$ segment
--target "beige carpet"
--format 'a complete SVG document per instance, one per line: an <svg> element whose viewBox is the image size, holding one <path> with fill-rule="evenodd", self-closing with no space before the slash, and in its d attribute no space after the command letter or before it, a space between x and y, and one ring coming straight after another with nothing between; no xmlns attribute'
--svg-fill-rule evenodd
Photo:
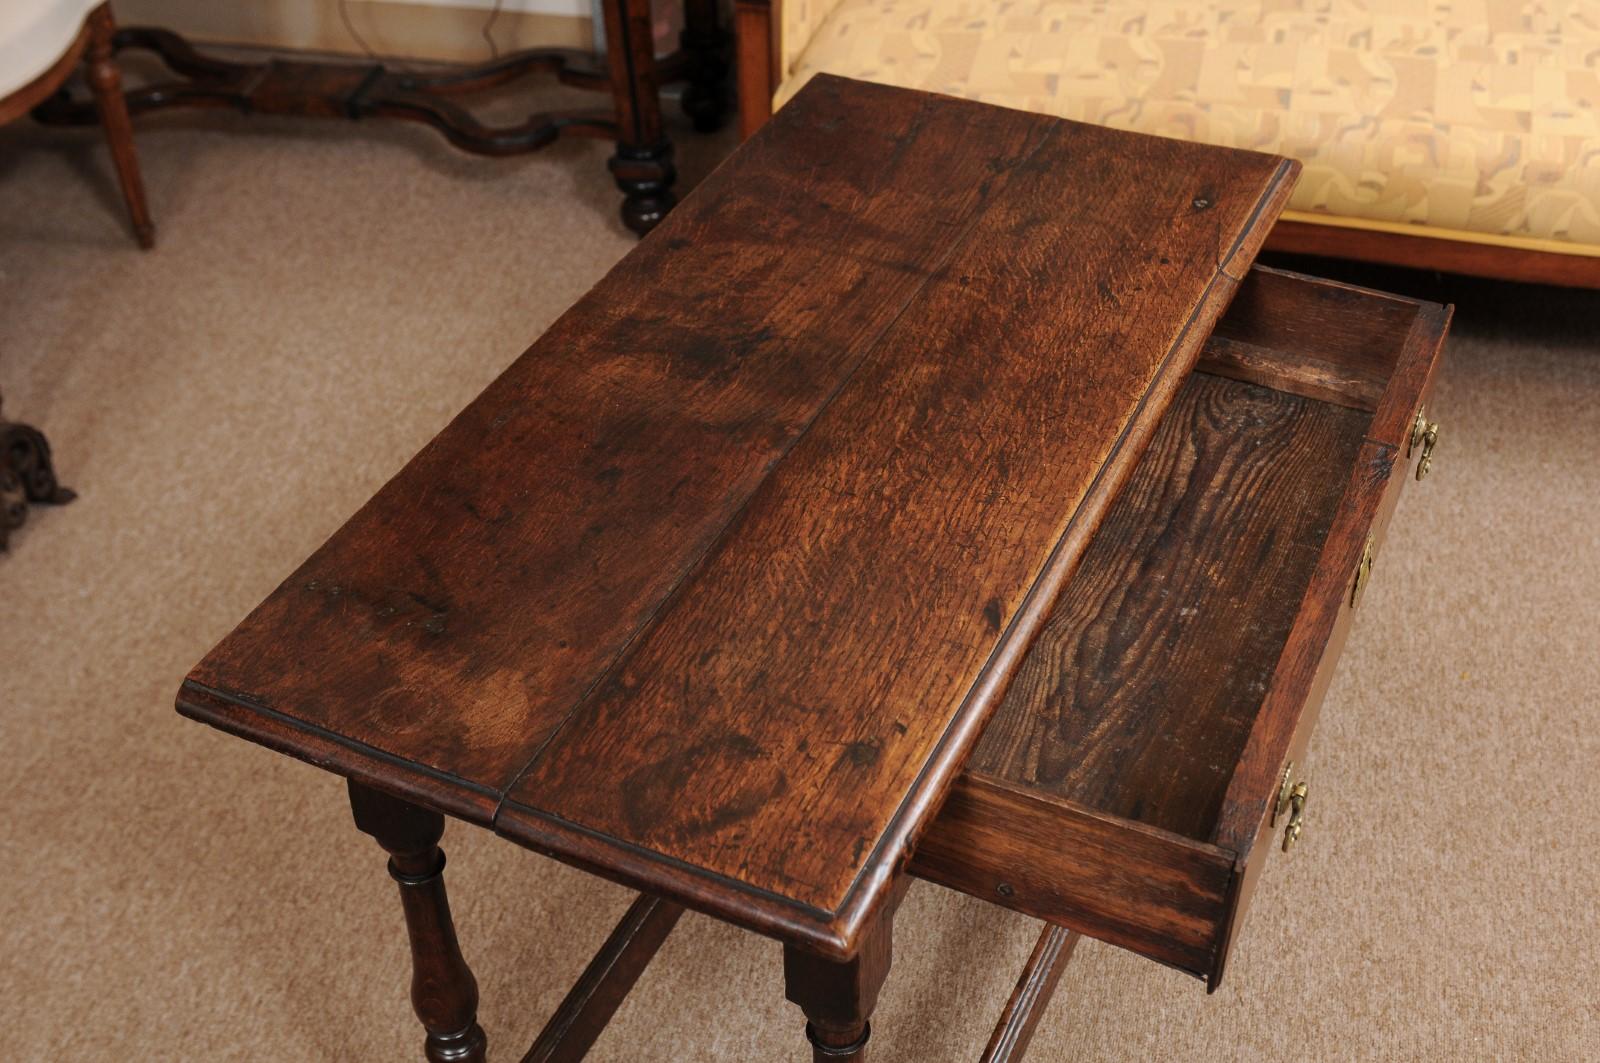
<svg viewBox="0 0 1600 1063"><path fill-rule="evenodd" d="M46 427L78 503L36 513L0 562L0 949L0 1056L11 1061L420 1059L399 910L378 849L354 831L337 779L175 716L171 699L186 669L628 248L597 144L574 143L512 162L468 159L421 129L210 117L146 122L140 141L161 245L150 255L133 249L94 133L0 129L0 382L8 412ZM1445 427L1434 474L1404 499L1315 744L1308 832L1297 853L1272 858L1221 992L1098 943L1082 947L1035 1039L1034 1060L1600 1060L1600 710L1600 296L1461 282L1447 287L1462 306L1436 405ZM459 824L445 836L461 938L479 976L494 1059L515 1060L627 902L626 893ZM692 915L684 921L591 1057L604 1060L804 1060L799 1014L782 1000L778 947ZM919 884L900 916L896 967L876 1016L879 1063L975 1058L1036 932L1025 919ZM703 170L727 140L690 142L690 171Z"/></svg>

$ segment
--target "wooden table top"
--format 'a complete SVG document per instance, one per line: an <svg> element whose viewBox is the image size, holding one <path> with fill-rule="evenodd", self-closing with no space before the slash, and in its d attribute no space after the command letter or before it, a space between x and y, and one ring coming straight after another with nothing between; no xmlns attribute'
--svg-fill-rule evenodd
<svg viewBox="0 0 1600 1063"><path fill-rule="evenodd" d="M818 77L447 427L194 670L179 695L179 711L472 822L606 876L830 956L848 956L954 776L1103 512L1288 194L1296 166L1277 157L1190 145L838 78Z"/></svg>

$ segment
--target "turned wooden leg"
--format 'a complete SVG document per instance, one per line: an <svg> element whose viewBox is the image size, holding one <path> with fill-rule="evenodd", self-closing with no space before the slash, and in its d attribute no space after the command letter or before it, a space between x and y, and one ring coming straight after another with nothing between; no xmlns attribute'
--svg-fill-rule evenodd
<svg viewBox="0 0 1600 1063"><path fill-rule="evenodd" d="M109 145L113 162L138 243L143 248L148 249L154 246L154 228L149 215L134 145L130 118L122 91L120 73L113 59L114 20L109 4L103 4L89 14L90 38L87 51L88 79Z"/></svg>
<svg viewBox="0 0 1600 1063"><path fill-rule="evenodd" d="M665 134L660 108L659 87L654 58L650 0L605 0L603 5L610 74L617 115L617 149L609 165L616 184L623 191L622 220L628 228L642 236L654 227L676 201L670 189L676 178L672 146Z"/></svg>
<svg viewBox="0 0 1600 1063"><path fill-rule="evenodd" d="M399 886L413 958L412 1002L416 1013L426 1029L425 1056L432 1063L484 1063L487 1038L476 1020L477 984L460 951L443 882L444 854L438 845L444 826L442 814L421 808L351 781L348 790L357 828L375 838L390 855L389 872Z"/></svg>
<svg viewBox="0 0 1600 1063"><path fill-rule="evenodd" d="M811 1044L814 1063L860 1062L866 1059L866 1045L871 1032L869 1019L892 962L892 925L895 911L910 881L903 877L869 931L863 936L856 957L846 961L828 960L786 945L784 950L785 998L801 1007L807 1019L805 1033Z"/></svg>

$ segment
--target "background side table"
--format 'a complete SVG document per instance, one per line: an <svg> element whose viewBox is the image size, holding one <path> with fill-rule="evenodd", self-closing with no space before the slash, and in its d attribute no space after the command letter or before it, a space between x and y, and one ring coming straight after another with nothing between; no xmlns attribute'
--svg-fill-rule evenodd
<svg viewBox="0 0 1600 1063"><path fill-rule="evenodd" d="M203 54L178 34L155 27L125 27L114 35L115 50L140 49L154 53L176 77L134 88L125 93L128 111L134 116L171 107L232 108L245 113L353 119L383 117L428 123L464 152L503 157L539 149L564 135L609 138L617 143L609 168L624 197L620 216L629 229L641 235L655 226L675 202L673 147L664 130L660 104L661 85L688 81L683 106L699 131L715 129L726 114L727 35L714 0L687 0L679 50L658 61L654 54L650 0L605 0L604 22L608 51L604 59L577 49L545 48L518 51L486 63L423 74L393 69L381 62L335 62L275 58L243 63ZM540 70L553 74L566 86L612 93L612 108L534 113L521 123L504 126L487 126L459 102L461 97L497 88ZM88 124L99 120L93 103L62 92L33 111L45 124Z"/></svg>

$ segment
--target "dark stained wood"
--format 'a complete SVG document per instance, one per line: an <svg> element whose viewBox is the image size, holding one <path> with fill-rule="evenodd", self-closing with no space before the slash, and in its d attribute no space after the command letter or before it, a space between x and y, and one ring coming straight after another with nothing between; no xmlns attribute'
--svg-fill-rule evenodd
<svg viewBox="0 0 1600 1063"><path fill-rule="evenodd" d="M1388 381L1384 379L1339 362L1310 355L1287 357L1283 351L1213 334L1206 343L1197 367L1202 372L1261 385L1281 392L1366 411L1374 410Z"/></svg>
<svg viewBox="0 0 1600 1063"><path fill-rule="evenodd" d="M504 787L673 590L926 282L950 235L982 202L990 165L1016 165L1035 120L1022 114L990 133L987 150L947 154L976 131L971 114L946 111L908 95L878 101L832 96L811 116L774 127L766 152L738 152L709 177L661 233L623 260L197 668L180 697L180 709L292 750L297 741L327 741L304 755L389 784L456 815L488 824ZM870 108L892 129L919 124L924 141L899 146L889 133L838 154L819 180L795 176L786 161L820 143L816 126L864 122Z"/></svg>
<svg viewBox="0 0 1600 1063"><path fill-rule="evenodd" d="M1023 1058L1038 1022L1047 1006L1079 940L1079 934L1047 923L1034 947L980 1060L980 1063L1012 1063Z"/></svg>
<svg viewBox="0 0 1600 1063"><path fill-rule="evenodd" d="M1417 409L1427 398L1450 317L1447 307L1426 307L1405 337L1393 381L1367 434L1368 440L1352 465L1340 507L1306 591L1299 602L1292 635L1279 656L1227 792L1212 840L1223 847L1247 856L1270 792L1275 792L1293 737L1310 732L1301 717L1316 713L1350 618L1350 580L1370 534L1379 544L1409 469L1398 425L1409 427Z"/></svg>
<svg viewBox="0 0 1600 1063"><path fill-rule="evenodd" d="M1093 528L1077 511L1106 503L1136 451L1125 438L1146 431L1196 354L1239 243L1266 201L1281 198L1287 171L1268 156L1196 154L1175 143L1040 118L1022 162L993 176L985 209L953 237L946 260L682 587L671 604L532 761L496 814L496 830L542 850L613 870L646 890L691 893L680 872L703 878L718 915L732 910L723 881L747 894L746 924L787 933L810 922L814 949L847 955L901 851L930 811ZM807 92L895 99L894 90L824 78ZM841 141L807 153L825 158L849 149ZM1112 171L1148 175L1133 183L1109 181Z"/></svg>
<svg viewBox="0 0 1600 1063"><path fill-rule="evenodd" d="M1233 868L1232 856L1208 844L1090 810L1055 797L1013 786L1002 780L970 772L963 774L908 865L914 875L1004 907L1078 931L1200 976L1211 969L1218 927L1224 922Z"/></svg>
<svg viewBox="0 0 1600 1063"><path fill-rule="evenodd" d="M563 135L614 137L616 116L608 109L532 115L513 126L488 126L458 102L460 97L504 86L533 73L548 73L572 87L603 91L611 88L609 71L597 66L592 54L572 49L535 49L516 52L482 64L427 73L394 71L380 63L272 58L249 62L224 59L202 52L176 32L152 27L127 27L115 33L115 49L149 52L177 77L142 84L125 93L125 107L134 116L177 107L234 109L245 113L345 119L384 117L428 123L461 149L496 157L536 149ZM92 108L69 98L55 100L36 114L47 124L81 124L94 119Z"/></svg>
<svg viewBox="0 0 1600 1063"><path fill-rule="evenodd" d="M723 115L727 40L715 2L692 0L681 51L658 61L655 57L649 0L608 0L604 7L610 62L602 67L589 52L552 48L528 49L467 68L429 73L391 70L385 64L272 59L258 62L229 61L201 53L179 35L159 28L133 27L116 33L115 47L149 50L177 77L139 86L124 96L110 66L91 76L95 103L64 97L44 103L38 111L39 120L59 124L85 123L104 113L123 185L132 209L137 172L123 169L131 157L131 140L124 136L128 115L173 107L233 108L246 113L353 119L380 117L426 123L463 151L500 157L540 149L562 136L615 138L618 146L609 168L624 194L623 222L641 235L655 225L674 202L671 190L676 174L660 114L659 95L661 84L688 80L685 107L700 129L715 128ZM613 107L536 113L511 125L488 125L459 102L463 95L484 91L537 72L551 73L565 86L611 92ZM103 55L109 65L112 44L110 7L101 7L91 19L104 17ZM27 105L41 103L60 83L59 79Z"/></svg>
<svg viewBox="0 0 1600 1063"><path fill-rule="evenodd" d="M1198 374L1185 385L1022 667L955 792L913 857L913 873L1128 948L1203 977L1215 991L1257 877L1282 828L1266 826L1286 761L1304 762L1304 750L1352 618L1352 576L1369 534L1378 548L1399 492L1414 469L1395 440L1427 397L1450 312L1444 308L1256 269L1219 327L1211 349L1249 343L1252 376L1312 391L1334 377L1383 373L1380 389L1361 384L1359 404L1345 388L1325 400ZM1328 322L1315 332L1273 323L1299 302ZM1385 327L1337 322L1336 305L1376 314ZM1277 368L1267 341L1284 343Z"/></svg>
<svg viewBox="0 0 1600 1063"><path fill-rule="evenodd" d="M1600 288L1600 256L1582 245L1574 245L1573 253L1452 239L1423 233L1413 234L1372 231L1341 225L1322 225L1298 219L1281 219L1266 242L1270 250L1347 259L1504 280L1593 289Z"/></svg>
<svg viewBox="0 0 1600 1063"><path fill-rule="evenodd" d="M780 75L779 40L773 0L734 0L739 133L741 139L749 139L771 118L773 96L777 89Z"/></svg>
<svg viewBox="0 0 1600 1063"><path fill-rule="evenodd" d="M680 49L688 59L689 77L683 93L682 108L699 132L712 132L721 127L727 115L729 103L727 82L731 36L722 25L721 4L716 0L684 0L684 27L680 35Z"/></svg>
<svg viewBox="0 0 1600 1063"><path fill-rule="evenodd" d="M1422 308L1412 323L1399 359L1377 408L1368 435L1371 441L1396 448L1404 459L1413 465L1418 454L1405 455L1418 410L1426 405L1431 396L1439 357L1454 308L1429 305Z"/></svg>
<svg viewBox="0 0 1600 1063"><path fill-rule="evenodd" d="M884 902L875 912L855 954L842 960L821 956L789 944L784 945L783 960L786 999L800 1006L806 1017L805 1035L812 1046L813 1063L864 1063L871 1033L870 1016L892 963L893 919L911 881L901 875L887 892Z"/></svg>
<svg viewBox="0 0 1600 1063"><path fill-rule="evenodd" d="M1186 382L1037 641L972 757L969 769L1199 840L1208 839L1280 648L1287 638L1344 491L1344 478L1362 444L1371 415L1237 381L1197 374Z"/></svg>
<svg viewBox="0 0 1600 1063"><path fill-rule="evenodd" d="M271 743L322 759L409 797L428 796L531 847L835 959L848 959L1029 641L1287 194L1294 168L1270 157L1203 148L834 78L820 78L508 371L194 671L179 701L183 711Z"/></svg>
<svg viewBox="0 0 1600 1063"><path fill-rule="evenodd" d="M602 6L611 79L615 92L617 149L608 165L616 184L624 193L621 215L625 225L642 235L654 228L676 201L671 189L676 179L672 145L666 137L659 102L659 84L655 61L651 0L610 0Z"/></svg>
<svg viewBox="0 0 1600 1063"><path fill-rule="evenodd" d="M684 909L672 902L641 893L633 903L523 1058L523 1063L574 1063L583 1059L676 924Z"/></svg>
<svg viewBox="0 0 1600 1063"><path fill-rule="evenodd" d="M348 793L357 828L374 838L390 855L389 872L399 886L413 959L412 1000L416 1013L426 1029L425 1056L432 1063L484 1063L487 1039L476 1020L477 984L459 949L443 879L445 857L438 845L444 826L441 814L409 804L380 791L351 782Z"/></svg>
<svg viewBox="0 0 1600 1063"><path fill-rule="evenodd" d="M1216 340L1237 341L1277 353L1280 358L1291 365L1308 358L1327 363L1372 389L1386 386L1396 367L1403 341L1422 304L1410 299L1286 271L1256 266L1251 270L1214 334Z"/></svg>

